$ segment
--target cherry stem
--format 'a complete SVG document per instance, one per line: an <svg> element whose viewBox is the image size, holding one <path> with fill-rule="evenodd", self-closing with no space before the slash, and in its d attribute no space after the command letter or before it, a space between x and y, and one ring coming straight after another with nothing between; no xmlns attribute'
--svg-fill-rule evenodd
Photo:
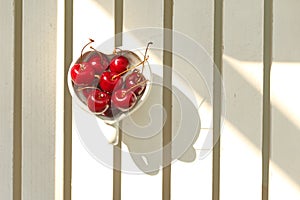
<svg viewBox="0 0 300 200"><path fill-rule="evenodd" d="M82 70L86 68L84 64L80 64L80 70Z"/></svg>
<svg viewBox="0 0 300 200"><path fill-rule="evenodd" d="M117 47L113 50L113 54L117 55L116 54L118 53L117 50L122 51L122 49Z"/></svg>
<svg viewBox="0 0 300 200"><path fill-rule="evenodd" d="M81 88L78 88L77 91L79 91L79 92L86 89L99 89L96 87L85 87Z"/></svg>
<svg viewBox="0 0 300 200"><path fill-rule="evenodd" d="M102 56L100 52L93 47L91 45L90 48L94 50L99 56L101 59Z"/></svg>
<svg viewBox="0 0 300 200"><path fill-rule="evenodd" d="M94 77L98 78L99 79L100 79L100 75L94 75Z"/></svg>
<svg viewBox="0 0 300 200"><path fill-rule="evenodd" d="M149 56L147 57L141 62L136 65L131 67L124 71L118 74L113 76L112 79L113 80L117 77L135 68L139 66L144 63L144 62L148 60Z"/></svg>
<svg viewBox="0 0 300 200"><path fill-rule="evenodd" d="M126 90L125 94L126 94L133 89L148 82L148 80L147 80L140 82L137 84L133 86Z"/></svg>
<svg viewBox="0 0 300 200"><path fill-rule="evenodd" d="M147 54L149 47L149 46L153 44L153 42L148 42L144 55L144 61L146 58ZM144 63L143 61L142 73L143 73L144 67ZM149 56L148 55L148 57L149 57Z"/></svg>
<svg viewBox="0 0 300 200"><path fill-rule="evenodd" d="M86 47L90 44L94 42L94 40L89 38L90 42L88 43L82 48L81 53L81 62L83 59L83 52Z"/></svg>

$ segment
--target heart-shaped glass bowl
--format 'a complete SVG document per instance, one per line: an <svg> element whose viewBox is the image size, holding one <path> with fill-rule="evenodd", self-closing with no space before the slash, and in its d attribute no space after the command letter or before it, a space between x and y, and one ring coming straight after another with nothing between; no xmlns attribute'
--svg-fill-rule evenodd
<svg viewBox="0 0 300 200"><path fill-rule="evenodd" d="M92 114L96 117L100 119L107 124L112 125L115 127L117 123L124 118L137 110L141 106L148 96L151 90L152 74L150 66L147 60L142 64L134 69L140 70L144 76L147 81L144 89L141 95L137 96L137 101L135 105L127 111L121 112L117 110L112 110L111 116L106 116L102 114L98 113L94 113L90 111L86 103L86 98L83 94L79 89L79 87L74 84L71 77L71 69L74 64L78 63L85 62L97 54L97 56L103 56L103 59L107 59L108 63L117 55L121 55L127 58L129 62L129 67L137 65L144 60L144 55L138 50L134 51L124 50L119 50L113 54L107 55L103 53L94 51L89 51L83 54L83 56L76 60L72 62L69 69L68 76L68 87L71 95L73 99L83 110ZM129 75L133 70L126 72L126 74L122 76L124 80L128 74ZM98 85L98 83L95 84Z"/></svg>

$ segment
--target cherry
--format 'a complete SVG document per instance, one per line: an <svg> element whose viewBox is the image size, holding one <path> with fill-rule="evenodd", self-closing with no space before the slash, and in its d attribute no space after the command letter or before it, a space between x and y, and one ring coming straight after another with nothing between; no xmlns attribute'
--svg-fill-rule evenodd
<svg viewBox="0 0 300 200"><path fill-rule="evenodd" d="M128 89L133 88L131 89L137 96L141 95L144 90L146 86L146 83L144 81L146 80L143 74L141 74L139 70L135 69L132 73L127 76L125 80L125 88ZM145 83L141 84L139 84L143 82ZM137 87L133 87L136 86L137 84Z"/></svg>
<svg viewBox="0 0 300 200"><path fill-rule="evenodd" d="M125 71L126 70L129 63L128 59L125 57L121 55L122 56L116 56L111 60L110 65L110 71L118 73L121 73Z"/></svg>
<svg viewBox="0 0 300 200"><path fill-rule="evenodd" d="M118 109L114 107L111 107L108 109L103 113L101 114L104 116L111 118L115 118L119 115L121 111Z"/></svg>
<svg viewBox="0 0 300 200"><path fill-rule="evenodd" d="M149 57L147 54L148 46L153 43L148 43L144 56L144 60L139 63L130 63L129 57L118 52L117 51L110 62L107 56L90 46L94 51L83 52L86 47L95 40L90 39L90 42L83 47L81 51L81 56L72 67L70 71L71 78L74 85L73 85L82 101L86 104L90 111L98 115L109 118L117 118L118 116L134 107L138 102L139 97L144 91L146 87L146 82L148 81L143 74L144 66ZM142 69L135 69L135 68L142 65Z"/></svg>
<svg viewBox="0 0 300 200"><path fill-rule="evenodd" d="M88 108L93 112L98 113L102 113L106 111L109 107L110 99L110 95L106 93L101 91L98 89L96 89L88 96L87 101Z"/></svg>
<svg viewBox="0 0 300 200"><path fill-rule="evenodd" d="M130 71L135 68L141 65L142 63L143 65L146 60L147 62L148 56L147 58L136 65L129 68L124 71L121 72L117 74L116 72L115 74L112 78L114 79L115 77L119 77L128 72L129 71Z"/></svg>
<svg viewBox="0 0 300 200"><path fill-rule="evenodd" d="M123 84L123 80L121 78L117 73L113 72L106 71L105 73L104 71L100 78L99 83L101 89L106 92L111 93L115 90L119 89L121 88Z"/></svg>
<svg viewBox="0 0 300 200"><path fill-rule="evenodd" d="M86 98L87 99L91 94L95 92L95 90L100 90L98 88L94 87L82 87L84 88L80 88L77 90L78 92L82 91L82 93Z"/></svg>
<svg viewBox="0 0 300 200"><path fill-rule="evenodd" d="M97 56L95 56L93 57L88 61L87 65L91 66L95 71L95 74L99 75L103 73L108 67L108 63L106 66L102 64L101 60L102 59Z"/></svg>
<svg viewBox="0 0 300 200"><path fill-rule="evenodd" d="M97 54L91 57L88 62L95 70L96 74L100 75L101 74L107 69L109 65L107 57L100 52L93 48L93 47L89 47L94 50Z"/></svg>
<svg viewBox="0 0 300 200"><path fill-rule="evenodd" d="M87 86L92 84L94 80L95 76L95 72L94 69L85 63L81 63L83 64L75 64L71 69L71 78L74 84L82 86Z"/></svg>
<svg viewBox="0 0 300 200"><path fill-rule="evenodd" d="M137 102L137 98L134 92L130 91L132 90L119 89L114 92L111 98L112 105L120 110L124 112L128 110L133 107L136 103Z"/></svg>

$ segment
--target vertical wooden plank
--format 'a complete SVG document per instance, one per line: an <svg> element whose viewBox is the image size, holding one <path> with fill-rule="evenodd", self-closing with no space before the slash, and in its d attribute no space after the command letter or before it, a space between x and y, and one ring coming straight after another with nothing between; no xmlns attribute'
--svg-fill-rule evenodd
<svg viewBox="0 0 300 200"><path fill-rule="evenodd" d="M222 83L219 77L219 74L222 74L223 60L222 61L223 53L223 0L219 1L215 1L214 4L214 53L213 58L217 68L214 68L214 76L213 99L213 145L214 143L213 152L213 164L212 197L213 200L220 200L220 140L221 128L222 92L221 87L222 89Z"/></svg>
<svg viewBox="0 0 300 200"><path fill-rule="evenodd" d="M22 164L22 200L42 199L46 200L55 199L55 142L56 120L56 49L57 17L57 1L51 1L43 2L35 0L28 0L23 5L23 53L23 67L22 71L23 75L22 86L23 91L22 95L23 107L22 119L23 137L22 153L23 157Z"/></svg>
<svg viewBox="0 0 300 200"><path fill-rule="evenodd" d="M13 133L13 178L13 200L20 200L22 195L22 155L23 157L22 150L23 146L22 141L22 133L23 123L22 119L23 113L22 109L23 95L22 87L23 77L23 45L23 30L22 32L23 24L23 1L14 1L14 18L15 16L14 25L14 84L14 104Z"/></svg>
<svg viewBox="0 0 300 200"><path fill-rule="evenodd" d="M269 200L269 171L270 151L271 119L271 115L270 92L270 76L272 61L272 38L273 16L273 0L264 0L264 19L263 50L263 62L264 66L263 91L263 122L262 153L262 200Z"/></svg>
<svg viewBox="0 0 300 200"><path fill-rule="evenodd" d="M171 200L171 169L172 151L171 144L169 147L165 148L167 145L172 143L172 91L168 88L172 88L172 66L173 58L172 54L173 38L173 4L174 4L173 0L164 0L164 10L163 25L164 29L163 42L163 66L167 66L163 70L163 107L166 112L166 119L165 123L163 127L163 156L162 160L163 166L163 172L162 176L163 180L162 197L163 200Z"/></svg>
<svg viewBox="0 0 300 200"><path fill-rule="evenodd" d="M115 47L117 47L122 45L122 41L123 23L123 0L115 0L114 5L114 15L115 37Z"/></svg>
<svg viewBox="0 0 300 200"><path fill-rule="evenodd" d="M262 161L261 151L262 125L262 105L263 67L262 63L263 51L263 4L260 0L248 1L228 0L224 2L224 45L223 68L223 78L226 95L225 99L226 115L226 119L221 136L220 185L220 199L261 199L261 183L262 173L261 169Z"/></svg>
<svg viewBox="0 0 300 200"><path fill-rule="evenodd" d="M64 131L64 99L65 101L64 94L65 90L66 92L66 87L64 86L65 82L65 57L64 53L65 49L65 33L65 1L57 1L57 30L56 37L57 35L56 41L57 45L56 46L56 102L56 122L55 145L55 200L64 200L64 188L65 190L64 183L65 185L64 177L65 179L64 172L65 168L64 167L64 136L65 138Z"/></svg>
<svg viewBox="0 0 300 200"><path fill-rule="evenodd" d="M13 1L0 1L0 24L2 28L1 33L1 39L0 43L1 47L6 47L1 49L0 59L3 63L0 75L0 84L2 95L6 98L2 98L0 102L0 151L0 155L3 164L0 167L0 199L13 200L13 195L17 200L17 195L19 191L20 187L15 187L16 194L14 195L13 182L13 174L17 174L21 167L17 161L21 158L17 156L13 157L13 153L14 142L13 135L20 136L20 128L16 129L15 128L13 123L14 119L19 119L20 109L14 114L14 108L20 108L19 99L14 100L14 89L16 86L16 93L20 91L19 87L21 80L16 81L17 85L14 85L14 78L19 72L18 70L20 66L14 60L14 55L20 51L15 52L14 49L15 44L14 42L19 33L14 33L16 19L14 10L16 5L14 7ZM13 159L16 158L15 167L15 171L13 171ZM15 75L14 70L18 71ZM20 57L15 58L20 60ZM21 17L18 14L17 17Z"/></svg>
<svg viewBox="0 0 300 200"><path fill-rule="evenodd" d="M299 77L300 69L300 54L299 37L300 31L299 20L300 14L298 10L300 2L296 0L292 0L282 1L274 0L273 19L273 60L271 72L270 86L271 110L271 130L270 153L269 188L269 199L281 199L286 198L286 194L289 194L289 199L300 199L300 175L299 171L300 165L300 159L299 154L300 148L299 144L300 138L299 129L300 131L300 108L299 106L300 96L298 92L300 83Z"/></svg>
<svg viewBox="0 0 300 200"><path fill-rule="evenodd" d="M72 154L72 200L93 199L113 199L113 173L112 166L104 165L109 163L99 163L97 159L87 151L87 146L83 142L81 135L78 131L80 129L86 129L83 127L79 128L77 127L83 124L77 124L79 118L76 113L81 113L78 111L73 112L73 121ZM114 30L114 23L113 16L114 10L113 1L101 0L74 0L73 3L74 8L73 15L73 60L78 59L81 50L90 37L96 41L92 46L96 48L100 45L109 40L113 42ZM112 148L107 155L108 158L113 158ZM109 49L106 53L111 53L113 49ZM82 114L88 115L89 114L82 110ZM103 51L103 48L98 50Z"/></svg>
<svg viewBox="0 0 300 200"><path fill-rule="evenodd" d="M67 75L69 68L70 63L72 62L73 56L73 0L65 0L64 15L65 22L64 25L64 68L65 66L64 75L64 108L63 106L64 112L64 125L63 123L64 131L64 170L63 187L64 189L63 194L64 200L72 200L72 187L71 189L72 181L72 99L69 93L67 82Z"/></svg>
<svg viewBox="0 0 300 200"><path fill-rule="evenodd" d="M162 28L163 22L163 4L161 0L154 0L150 1L144 0L133 0L129 1L124 1L124 38L123 45L131 45L129 40L124 39L131 39L139 45L134 47L145 48L148 42L152 41L153 43L148 51L149 57L149 63L152 70L155 71L155 68L162 70L162 48L158 49L155 48L162 47L162 30L154 30L150 28ZM128 154L128 148L135 151L135 149L130 143L128 138L125 134L122 141L126 144L122 146L123 155L122 159L123 169L130 164L132 164L133 168L127 169L129 173L122 173L122 199L143 199L148 200L157 199L161 199L162 193L162 172L158 171L150 175L143 172L142 169L138 168L134 161ZM147 126L150 122L145 119L149 113L150 107L146 110L145 106L150 98L150 96L141 108L131 116L138 125L143 125ZM159 105L162 105L162 101L161 97L162 91L162 87L155 87L158 92L157 96L154 98ZM159 168L156 158L152 159L150 157L149 164ZM158 146L161 147L161 137L162 129L156 135L159 139ZM150 138L148 141L142 142L145 146L152 146ZM151 117L162 119L162 115L154 115ZM146 126L144 133L142 130L142 134L147 133L149 134L149 130ZM129 122L124 118L123 125ZM159 124L154 124L163 127L159 120ZM151 91L155 90L153 84ZM139 143L131 144L134 145L140 145ZM148 105L152 105L150 101Z"/></svg>
<svg viewBox="0 0 300 200"><path fill-rule="evenodd" d="M203 141L208 138L210 138L208 131L211 127L212 118L207 111L212 111L211 107L202 112L204 107L200 106L200 109L198 110L201 123L200 131L198 139L192 147L196 149L196 155L193 161L186 162L178 161L172 164L172 175L171 180L172 188L171 192L172 200L191 199L212 199L212 153L209 147L203 146ZM198 48L203 48L206 54L206 59L211 61L213 56L213 34L214 2L210 0L191 0L189 1L176 1L174 5L174 30L186 35L190 40L190 42L198 46ZM192 60L180 58L184 55L173 54L173 69L181 75L191 86L195 93L200 96L199 102L197 98L197 108L199 107L200 103L203 99L210 101L212 94L208 94L207 86L205 81L207 77L201 77L198 70L201 70L200 64L209 64L202 60L196 65L193 66L189 63L195 61L197 56L204 56L199 54L195 49L189 49L174 38L174 52L179 48L183 49L183 51L188 51L195 56L195 57L191 56ZM173 103L173 128L176 123L176 110L178 110L177 105ZM188 120L196 118L198 116L192 116L191 112ZM183 133L195 131L191 129L187 129L183 131ZM210 76L202 71L200 72L202 76ZM200 156L203 153L208 155L204 158ZM197 24L195 27L195 23L186 23L189 22L193 22L196 20ZM183 109L188 110L184 107L180 107L179 110ZM191 98L192 102L195 99ZM196 95L194 97L196 100Z"/></svg>
<svg viewBox="0 0 300 200"><path fill-rule="evenodd" d="M283 199L288 193L290 199L300 199L300 176L299 172L300 164L300 159L298 154L300 150L299 143L300 137L299 133L300 127L300 108L298 104L300 96L294 92L299 90L300 81L298 75L300 72L300 62L286 62L273 62L272 66L270 83L271 113L270 161L269 176L269 199ZM276 21L274 19L274 53L280 51L275 39L276 31L275 27ZM290 45L285 44L286 50L293 49ZM289 15L298 15L298 11L293 14L289 10ZM298 37L294 37L296 42Z"/></svg>
<svg viewBox="0 0 300 200"><path fill-rule="evenodd" d="M121 179L122 173L121 174L122 163L121 165L122 159L122 131L119 127L119 140L116 146L113 147L113 199L116 200L120 200L122 199L121 195L122 189ZM115 33L114 39L115 41L115 45L113 46L117 47L122 46L122 42L123 22L123 0L115 0L114 3L114 15ZM120 127L122 122L119 122Z"/></svg>

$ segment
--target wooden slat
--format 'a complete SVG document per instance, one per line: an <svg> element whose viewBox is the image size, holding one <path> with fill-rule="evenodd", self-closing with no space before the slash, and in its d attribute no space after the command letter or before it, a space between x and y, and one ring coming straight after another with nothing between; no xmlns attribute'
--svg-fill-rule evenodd
<svg viewBox="0 0 300 200"><path fill-rule="evenodd" d="M172 69L172 64L173 58L172 54L173 38L173 4L174 4L173 0L164 0L164 10L163 25L164 29L170 29L168 30L164 30L163 41L163 66L165 66L163 70L163 106L166 112L167 117L165 123L163 127L163 167L163 172L162 176L163 180L162 191L162 200L171 200L171 169L172 149L170 144L167 148L164 147L172 142L172 91L169 89L172 88Z"/></svg>
<svg viewBox="0 0 300 200"><path fill-rule="evenodd" d="M113 199L113 176L112 163L113 153L112 146L108 145L112 149L106 150L107 147L98 147L107 151L106 154L107 158L111 158L107 164L99 163L98 160L106 161L102 157L98 157L98 154L91 154L89 143L85 143L84 136L89 125L80 123L82 116L85 116L91 120L95 120L92 115L79 108L76 108L76 101L73 101L73 121L72 154L72 200L91 199ZM99 45L110 40L111 48L105 49L105 52L111 53L113 49L114 21L113 22L114 2L105 0L101 1L87 0L83 1L79 0L73 0L73 5L74 9L73 14L73 18L74 22L73 27L73 60L78 59L82 47L89 41L88 38L92 38L96 41L92 46L98 49ZM95 134L101 138L101 133L96 132ZM104 50L99 47L100 52ZM98 159L94 159L96 155Z"/></svg>
<svg viewBox="0 0 300 200"><path fill-rule="evenodd" d="M71 188L72 182L72 99L69 92L67 82L67 75L71 61L72 63L73 56L73 0L65 0L64 11L65 15L64 16L65 21L64 28L64 64L65 68L64 73L64 125L63 123L64 129L64 166L63 190L63 194L64 200L72 200L72 192Z"/></svg>
<svg viewBox="0 0 300 200"><path fill-rule="evenodd" d="M270 92L270 76L272 61L272 43L273 37L272 39L273 15L273 0L264 0L264 18L263 49L263 62L264 66L263 83L263 122L262 153L262 200L269 200L269 172L270 152L270 148L271 126L271 115Z"/></svg>
<svg viewBox="0 0 300 200"><path fill-rule="evenodd" d="M23 11L23 1L14 1L14 18L15 16L14 25L14 84L14 105L13 136L14 137L13 142L13 185L13 200L21 200L22 192L22 122L22 98L23 100L22 93L22 61L23 61L22 57L23 43L22 39L23 33L22 29Z"/></svg>
<svg viewBox="0 0 300 200"><path fill-rule="evenodd" d="M299 9L300 5L300 1L294 0L281 1L279 0L274 0L273 17L273 60L271 72L270 88L271 108L271 131L269 185L269 199L285 199L287 193L290 199L300 199L300 156L299 158L300 147L299 143L300 139L299 128L300 130L300 108L299 104L300 100L299 89L300 81L299 77L300 71L300 37L299 39L300 31L299 20L300 16Z"/></svg>
<svg viewBox="0 0 300 200"><path fill-rule="evenodd" d="M221 84L222 84L220 79L219 74L222 74L222 68L223 62L222 58L223 54L223 0L215 0L214 3L214 53L213 58L217 68L214 68L214 76L213 99L213 145L214 143L213 152L213 166L212 199L215 200L220 200L220 141L221 125L222 95Z"/></svg>
<svg viewBox="0 0 300 200"><path fill-rule="evenodd" d="M211 77L201 77L198 70L201 70L201 65L191 65L196 59L195 55L202 56L201 47L208 53L204 56L209 61L213 54L213 19L214 15L213 8L214 2L203 0L190 0L188 4L186 1L177 1L174 5L174 30L186 35L192 40L187 40L195 45L197 41L197 45L198 49L187 48L188 45L183 45L181 41L174 40L174 52L178 52L178 48L185 52L190 52L182 55L173 54L173 67L174 71L178 72L183 79L190 84L196 94L201 96L197 106L198 108L203 98L210 101L211 97L207 90L207 84L211 84L204 81L208 78L212 80L212 74L210 74ZM193 146L196 150L196 155L194 159L190 156L190 163L186 162L178 161L172 164L171 191L172 200L191 199L212 199L212 153L209 146L202 146L204 139L209 137L209 133L208 128L211 128L212 116L207 112L208 108L200 105L199 114L201 125L200 135ZM173 102L173 127L176 127L176 121L178 110L180 110L181 126L185 123L194 125L182 130L181 134L186 135L186 133L192 134L195 123L190 121L198 118L197 113L190 112L190 107L184 107L182 102L180 106ZM181 115L184 110L190 113L188 118ZM188 53L193 53L193 56L184 59L181 57L186 57ZM193 23L186 23L189 21L195 21L197 18L197 26ZM209 64L203 60L200 60L200 64ZM201 154L209 154L204 159ZM187 155L194 155L189 150ZM177 101L184 102L182 99ZM205 76L209 74L201 74ZM188 99L192 101L195 99ZM203 73L203 70L199 72ZM176 131L173 134L173 138ZM188 10L189 14L186 13ZM176 78L174 82L176 83Z"/></svg>
<svg viewBox="0 0 300 200"><path fill-rule="evenodd" d="M261 199L261 148L262 126L262 88L263 66L262 64L263 50L262 38L263 32L262 20L263 16L263 7L260 0L246 1L227 0L224 4L224 45L223 68L223 78L226 95L225 96L225 108L226 110L225 123L221 133L220 190L220 199ZM244 184L248 184L246 188Z"/></svg>
<svg viewBox="0 0 300 200"><path fill-rule="evenodd" d="M0 6L0 26L2 27L0 45L1 47L5 47L0 50L0 59L2 63L0 78L0 87L3 97L0 101L0 156L2 163L0 166L0 199L12 200L13 198L19 199L21 191L20 192L21 181L20 176L21 164L20 166L21 161L20 146L16 146L20 144L21 126L16 126L21 124L21 99L17 97L14 101L14 96L20 97L20 88L21 82L20 75L21 63L20 50L21 40L17 40L21 34L21 32L15 32L16 28L20 30L21 23L20 18L23 14L14 12L15 8L19 9L21 0L20 2L15 4L11 1L1 1ZM13 185L13 176L15 179L15 185ZM16 51L14 51L15 47L20 48ZM14 81L14 77L20 78ZM16 121L15 126L13 123L14 119ZM16 147L15 151L13 151L14 147ZM12 156L14 152L16 156ZM15 165L14 171L13 169L13 165ZM13 136L16 136L15 141Z"/></svg>
<svg viewBox="0 0 300 200"><path fill-rule="evenodd" d="M300 127L300 108L298 104L300 100L300 95L296 94L299 90L300 80L298 75L300 72L300 62L275 62L272 63L270 86L271 110L271 130L269 174L269 199L284 199L288 193L289 195L289 199L300 199L300 176L299 172L300 164L300 159L299 155L300 147L299 145L300 137L299 131ZM276 35L279 27L275 27L278 20L274 19L274 60L279 58L275 56L275 52L282 51L279 47L283 47L282 45L278 45L275 35ZM299 16L296 8L294 13L289 10L283 16ZM289 44L282 44L285 46L285 50L297 51L297 47L296 49ZM281 18L283 13L282 12L280 17L274 14L274 17ZM286 34L290 36L290 32L278 37L282 37ZM297 37L293 37L297 42ZM277 54L278 56L282 56L282 54ZM299 33L300 28L296 33Z"/></svg>
<svg viewBox="0 0 300 200"><path fill-rule="evenodd" d="M122 45L122 41L123 23L123 0L115 0L114 15L115 33L115 47L121 46Z"/></svg>
<svg viewBox="0 0 300 200"><path fill-rule="evenodd" d="M121 200L121 194L122 190L121 181L121 174L122 146L122 131L123 130L119 129L119 139L118 143L113 149L113 168L114 166L113 173L113 199L116 200ZM115 47L121 46L122 44L123 21L123 0L115 0L114 9L114 13L115 33ZM119 122L120 127L122 122Z"/></svg>
<svg viewBox="0 0 300 200"><path fill-rule="evenodd" d="M56 71L57 29L57 1L51 1L43 2L36 0L24 1L23 8L23 50L22 54L23 58L22 97L23 107L22 117L23 121L22 125L23 131L22 158L22 199L27 200L38 199L51 200L55 198L55 143L56 121Z"/></svg>
<svg viewBox="0 0 300 200"><path fill-rule="evenodd" d="M152 63L159 63L158 66L162 66L162 48L157 51L154 49L162 46L162 35L155 35L158 33L158 29L154 31L142 28L149 27L162 27L163 21L163 5L161 0L154 0L150 1L146 0L133 0L124 2L124 29L129 30L129 33L124 32L124 39L123 44L124 46L128 45L144 49L149 41L153 42L148 52L149 56L149 63L152 70L154 71L155 65ZM128 155L128 151L127 146L132 151L136 153L140 151L139 146L150 147L156 147L161 148L162 137L161 136L162 130L154 137L158 139L158 145L153 145L151 139L145 140L137 138L136 143L129 140L132 138L124 134L123 141L126 144L122 146L123 155L122 158L123 169L126 170L126 166L130 166L129 163L134 167L127 169L129 173L122 173L122 199L142 199L146 200L161 199L162 187L162 178L161 176L162 172L158 169L160 164L157 158L155 157L146 156L148 160L149 165L157 167L158 171L152 175L147 174L143 172L147 166L143 166L140 168L136 167L138 162ZM150 112L150 106L148 108L147 105L152 105L149 97L146 101L145 104L130 116L138 126L147 126L142 130L136 127L134 134L140 133L144 135L149 134L149 121L147 121L147 113L152 114L152 118L156 118L158 123L154 125L162 128L160 120L163 116L159 115L155 115ZM158 104L162 105L162 100L161 96L162 92L162 87L155 87L160 92L151 94L150 95L159 102ZM123 120L123 126L131 122L128 118ZM134 45L132 41L126 39L128 35L135 43ZM153 84L151 91L152 93L154 90ZM150 12L154 17L149 17ZM124 49L129 49L131 48L124 47ZM140 29L137 31L133 31L136 29ZM136 154L134 158L138 157ZM137 175L134 173L140 173Z"/></svg>

